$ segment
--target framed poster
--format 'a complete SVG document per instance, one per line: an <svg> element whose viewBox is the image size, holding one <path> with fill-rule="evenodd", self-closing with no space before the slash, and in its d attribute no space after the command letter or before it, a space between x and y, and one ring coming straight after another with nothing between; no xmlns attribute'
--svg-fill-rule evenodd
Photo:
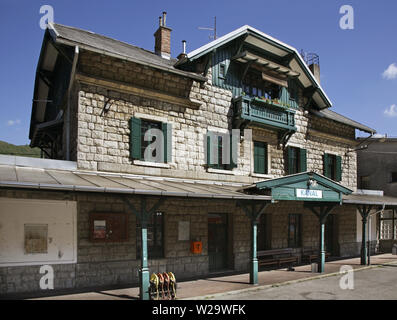
<svg viewBox="0 0 397 320"><path fill-rule="evenodd" d="M123 213L90 213L90 226L91 230L90 235L90 240L94 242L121 242L128 241L128 218L127 214Z"/></svg>
<svg viewBox="0 0 397 320"><path fill-rule="evenodd" d="M94 239L106 239L106 220L94 220L93 240Z"/></svg>
<svg viewBox="0 0 397 320"><path fill-rule="evenodd" d="M25 254L37 254L44 253L44 254L48 252L48 224L24 224L25 246Z"/></svg>

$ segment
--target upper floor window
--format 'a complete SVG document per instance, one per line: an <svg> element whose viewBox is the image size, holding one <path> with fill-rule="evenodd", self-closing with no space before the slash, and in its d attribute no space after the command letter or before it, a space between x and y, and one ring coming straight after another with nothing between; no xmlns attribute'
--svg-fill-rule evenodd
<svg viewBox="0 0 397 320"><path fill-rule="evenodd" d="M257 97L269 99L280 99L280 86L270 82L264 81L262 77L262 73L259 72L252 71L246 75L243 81L243 90L247 95Z"/></svg>
<svg viewBox="0 0 397 320"><path fill-rule="evenodd" d="M130 155L132 159L163 163L171 162L172 142L172 125L169 123L155 121L151 121L137 118L130 118Z"/></svg>
<svg viewBox="0 0 397 320"><path fill-rule="evenodd" d="M340 182L342 179L342 158L339 156L331 154L324 154L324 176L325 176L335 181Z"/></svg>
<svg viewBox="0 0 397 320"><path fill-rule="evenodd" d="M227 133L223 134L223 133L208 132L207 137L207 143L206 147L207 155L207 164L209 168L219 169L224 170L231 170L236 167L237 157L237 145L232 145L237 143L234 138L233 140L233 136Z"/></svg>
<svg viewBox="0 0 397 320"><path fill-rule="evenodd" d="M287 171L289 175L304 172L308 171L307 170L307 153L306 149L303 149L295 147L288 147L287 150Z"/></svg>
<svg viewBox="0 0 397 320"><path fill-rule="evenodd" d="M360 189L364 189L365 190L370 189L370 176L361 176L360 179Z"/></svg>
<svg viewBox="0 0 397 320"><path fill-rule="evenodd" d="M266 142L254 141L254 173L262 174L266 174L268 173L267 162L268 157L267 152L267 146Z"/></svg>
<svg viewBox="0 0 397 320"><path fill-rule="evenodd" d="M391 178L390 183L393 183L397 182L397 172L391 172Z"/></svg>
<svg viewBox="0 0 397 320"><path fill-rule="evenodd" d="M224 64L220 64L219 67L219 77L223 79L226 78L226 65Z"/></svg>

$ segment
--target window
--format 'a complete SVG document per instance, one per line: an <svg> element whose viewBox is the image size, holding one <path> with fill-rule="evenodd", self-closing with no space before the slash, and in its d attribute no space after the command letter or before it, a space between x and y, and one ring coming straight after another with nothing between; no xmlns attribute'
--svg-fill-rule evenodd
<svg viewBox="0 0 397 320"><path fill-rule="evenodd" d="M391 172L391 181L389 182L393 183L397 182L397 172Z"/></svg>
<svg viewBox="0 0 397 320"><path fill-rule="evenodd" d="M207 146L206 144L207 152L207 164L209 168L224 170L231 170L236 167L237 155L237 144L236 137L227 133L224 134L220 133L208 132L207 137Z"/></svg>
<svg viewBox="0 0 397 320"><path fill-rule="evenodd" d="M339 156L334 155L330 154L324 154L324 176L325 176L335 181L340 182L342 179L342 158Z"/></svg>
<svg viewBox="0 0 397 320"><path fill-rule="evenodd" d="M147 233L148 255L148 259L158 259L164 257L164 241L163 237L164 223L164 214L161 212L155 212L152 216L147 226ZM138 220L137 223L137 233L136 231L137 239L137 259L139 259L141 254L141 226Z"/></svg>
<svg viewBox="0 0 397 320"><path fill-rule="evenodd" d="M295 80L291 80L287 83L289 83L288 87L289 93L289 99L298 102L299 98L299 93L298 86Z"/></svg>
<svg viewBox="0 0 397 320"><path fill-rule="evenodd" d="M264 174L268 173L267 162L267 144L263 142L255 141L254 142L254 173Z"/></svg>
<svg viewBox="0 0 397 320"><path fill-rule="evenodd" d="M262 77L262 73L255 70L251 70L245 77L243 81L243 91L249 96L264 98L269 99L280 99L280 86L275 84L268 81L264 81Z"/></svg>
<svg viewBox="0 0 397 320"><path fill-rule="evenodd" d="M370 176L361 176L360 179L360 189L366 190L370 189Z"/></svg>
<svg viewBox="0 0 397 320"><path fill-rule="evenodd" d="M270 231L271 233L270 225L272 224L268 223L269 216L266 214L262 214L260 217L257 227L257 250L260 251L267 250L271 248L271 236Z"/></svg>
<svg viewBox="0 0 397 320"><path fill-rule="evenodd" d="M287 171L289 175L304 172L308 171L307 170L307 151L304 149L302 149L294 147L288 147L287 150L287 162L286 160L287 168L286 172Z"/></svg>
<svg viewBox="0 0 397 320"><path fill-rule="evenodd" d="M157 152L160 150L156 150L156 149L152 143L156 141L157 138L156 133L159 133L162 129L162 123L143 120L141 120L141 157L144 158L145 156L145 151L148 147L149 154L150 153L153 158L157 158ZM156 131L156 129L159 130L159 131ZM145 141L145 137L146 135L146 139Z"/></svg>
<svg viewBox="0 0 397 320"><path fill-rule="evenodd" d="M301 222L301 215L299 214L290 214L289 216L288 231L288 246L291 248L296 248L301 247L301 235L302 231Z"/></svg>
<svg viewBox="0 0 397 320"><path fill-rule="evenodd" d="M90 235L90 240L93 242L121 242L128 241L128 219L127 214L123 213L90 213L90 226L91 230Z"/></svg>
<svg viewBox="0 0 397 320"><path fill-rule="evenodd" d="M143 160L151 162L155 162L164 163L171 162L172 156L172 125L169 123L165 123L145 120L137 118L130 118L130 155L133 160ZM145 140L145 134L147 139Z"/></svg>
<svg viewBox="0 0 397 320"><path fill-rule="evenodd" d="M226 65L224 64L220 64L219 69L219 77L224 79L225 77L226 79Z"/></svg>
<svg viewBox="0 0 397 320"><path fill-rule="evenodd" d="M386 210L382 213L380 215L380 240L396 240L397 238L397 213L395 209L390 209L392 210Z"/></svg>

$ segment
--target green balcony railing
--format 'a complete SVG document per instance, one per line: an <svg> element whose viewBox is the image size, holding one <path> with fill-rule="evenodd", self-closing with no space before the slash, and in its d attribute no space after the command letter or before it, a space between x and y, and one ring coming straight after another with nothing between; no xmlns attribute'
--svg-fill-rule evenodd
<svg viewBox="0 0 397 320"><path fill-rule="evenodd" d="M296 131L295 122L295 109L276 101L262 99L255 97L241 96L234 99L234 112L235 120L241 122L248 121L254 124L271 128L278 130L279 129L292 131Z"/></svg>

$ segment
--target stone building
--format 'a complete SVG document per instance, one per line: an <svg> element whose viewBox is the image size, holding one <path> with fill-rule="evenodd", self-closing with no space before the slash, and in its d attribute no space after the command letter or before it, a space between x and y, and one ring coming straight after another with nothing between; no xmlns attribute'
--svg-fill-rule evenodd
<svg viewBox="0 0 397 320"><path fill-rule="evenodd" d="M378 138L373 137L368 139L359 139L361 146L357 153L357 165L358 187L363 190L377 190L387 196L397 197L397 138L382 137ZM385 252L390 252L393 245L397 244L397 213L395 209L390 209L384 211L377 219L378 224L372 228L377 231L373 238L376 241L380 251Z"/></svg>
<svg viewBox="0 0 397 320"><path fill-rule="evenodd" d="M50 24L45 33L37 69L30 130L31 146L40 147L47 159L36 160L2 156L0 164L0 294L39 291L42 265L51 265L54 271L54 289L140 284L142 299L148 298L149 273L171 271L180 279L205 276L213 272L229 270L250 272L250 283L256 284L258 268L262 266L277 267L286 262L304 263L309 255L316 256L322 273L326 256L343 257L361 254L366 264L366 237L357 240L357 231L366 226L367 216L385 204L391 206L397 204L394 198L357 194L356 129L372 134L375 130L331 111L332 104L320 84L318 60L307 63L295 49L249 26L244 26L189 53L183 52L175 59L170 56L171 29L165 25L164 15L155 34L155 53L95 33L57 24ZM362 224L357 218L358 210L364 218Z"/></svg>

